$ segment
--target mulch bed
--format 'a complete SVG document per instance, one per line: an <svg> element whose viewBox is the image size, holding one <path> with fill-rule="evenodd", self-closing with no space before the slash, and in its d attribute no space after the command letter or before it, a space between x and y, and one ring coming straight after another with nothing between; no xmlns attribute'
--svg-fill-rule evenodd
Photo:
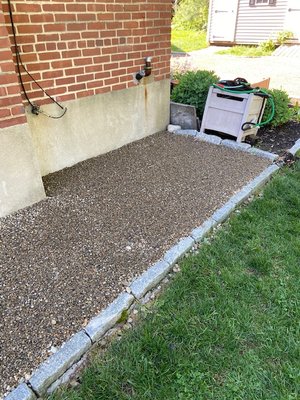
<svg viewBox="0 0 300 400"><path fill-rule="evenodd" d="M260 149L284 156L287 152L295 143L300 137L300 122L291 121L281 126L274 128L267 127L263 127L258 130L257 136L257 140L255 146L260 148Z"/></svg>

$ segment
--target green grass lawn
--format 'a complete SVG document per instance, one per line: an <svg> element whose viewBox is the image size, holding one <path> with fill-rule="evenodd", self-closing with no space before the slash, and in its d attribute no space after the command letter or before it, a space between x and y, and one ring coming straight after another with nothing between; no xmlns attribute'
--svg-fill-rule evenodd
<svg viewBox="0 0 300 400"><path fill-rule="evenodd" d="M92 363L83 375L81 384L78 388L58 393L51 399L78 400L230 400L295 400L300 398L300 372L299 368L300 352L300 267L300 162L278 174L259 197L233 216L216 234L213 239L205 240L198 253L183 259L180 272L159 300L144 313L136 327L125 334L122 340L115 342L105 354L94 358Z"/></svg>
<svg viewBox="0 0 300 400"><path fill-rule="evenodd" d="M270 50L266 50L261 47L257 46L234 46L226 50L222 50L217 52L216 54L224 54L237 56L252 57L258 57L271 55L274 50L274 49Z"/></svg>
<svg viewBox="0 0 300 400"><path fill-rule="evenodd" d="M200 32L183 30L179 30L174 28L172 31L171 41L172 47L172 51L179 52L188 52L205 48L209 45L206 42L206 32Z"/></svg>

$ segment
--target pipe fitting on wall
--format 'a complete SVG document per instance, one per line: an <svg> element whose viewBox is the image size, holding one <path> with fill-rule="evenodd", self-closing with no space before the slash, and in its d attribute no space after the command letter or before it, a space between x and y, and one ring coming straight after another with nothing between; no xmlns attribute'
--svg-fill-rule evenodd
<svg viewBox="0 0 300 400"><path fill-rule="evenodd" d="M150 76L152 72L152 57L146 57L145 60L145 65L144 69L141 70L136 73L133 74L134 82L137 84L139 84L141 80L145 77Z"/></svg>

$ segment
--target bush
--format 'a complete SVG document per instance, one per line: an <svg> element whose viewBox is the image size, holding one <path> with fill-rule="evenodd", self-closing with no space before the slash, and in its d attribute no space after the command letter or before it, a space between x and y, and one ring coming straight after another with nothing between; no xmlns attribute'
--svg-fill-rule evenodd
<svg viewBox="0 0 300 400"><path fill-rule="evenodd" d="M270 39L266 41L261 43L260 44L258 47L260 49L264 52L268 53L273 52L276 48L276 43L272 40Z"/></svg>
<svg viewBox="0 0 300 400"><path fill-rule="evenodd" d="M298 103L298 102L292 107L291 111L292 109L292 117L291 119L296 122L299 123L300 123L300 107Z"/></svg>
<svg viewBox="0 0 300 400"><path fill-rule="evenodd" d="M288 94L284 90L274 89L269 89L265 91L271 95L272 95L274 102L275 108L275 112L274 117L268 125L275 127L282 125L286 123L292 119L293 114L293 110L289 106L289 102L290 102ZM262 122L266 121L270 118L271 114L271 105L269 100L267 102L263 116Z"/></svg>
<svg viewBox="0 0 300 400"><path fill-rule="evenodd" d="M212 71L201 70L199 71L189 71L179 76L179 83L174 89L171 96L171 99L176 102L195 106L196 108L197 116L202 119L208 92L210 86L218 81L219 77Z"/></svg>
<svg viewBox="0 0 300 400"><path fill-rule="evenodd" d="M280 45L284 44L287 40L292 39L294 36L293 32L289 31L281 31L283 32L279 32L277 36L277 41L279 45Z"/></svg>

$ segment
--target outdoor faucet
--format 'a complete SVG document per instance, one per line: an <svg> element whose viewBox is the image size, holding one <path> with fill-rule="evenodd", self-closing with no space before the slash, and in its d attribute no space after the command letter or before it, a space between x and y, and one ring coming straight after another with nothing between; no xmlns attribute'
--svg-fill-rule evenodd
<svg viewBox="0 0 300 400"><path fill-rule="evenodd" d="M152 67L151 63L152 61L152 57L149 56L145 58L145 65L144 69L143 69L138 72L133 74L134 80L135 83L138 84L140 83L141 79L145 77L150 76L152 71Z"/></svg>

